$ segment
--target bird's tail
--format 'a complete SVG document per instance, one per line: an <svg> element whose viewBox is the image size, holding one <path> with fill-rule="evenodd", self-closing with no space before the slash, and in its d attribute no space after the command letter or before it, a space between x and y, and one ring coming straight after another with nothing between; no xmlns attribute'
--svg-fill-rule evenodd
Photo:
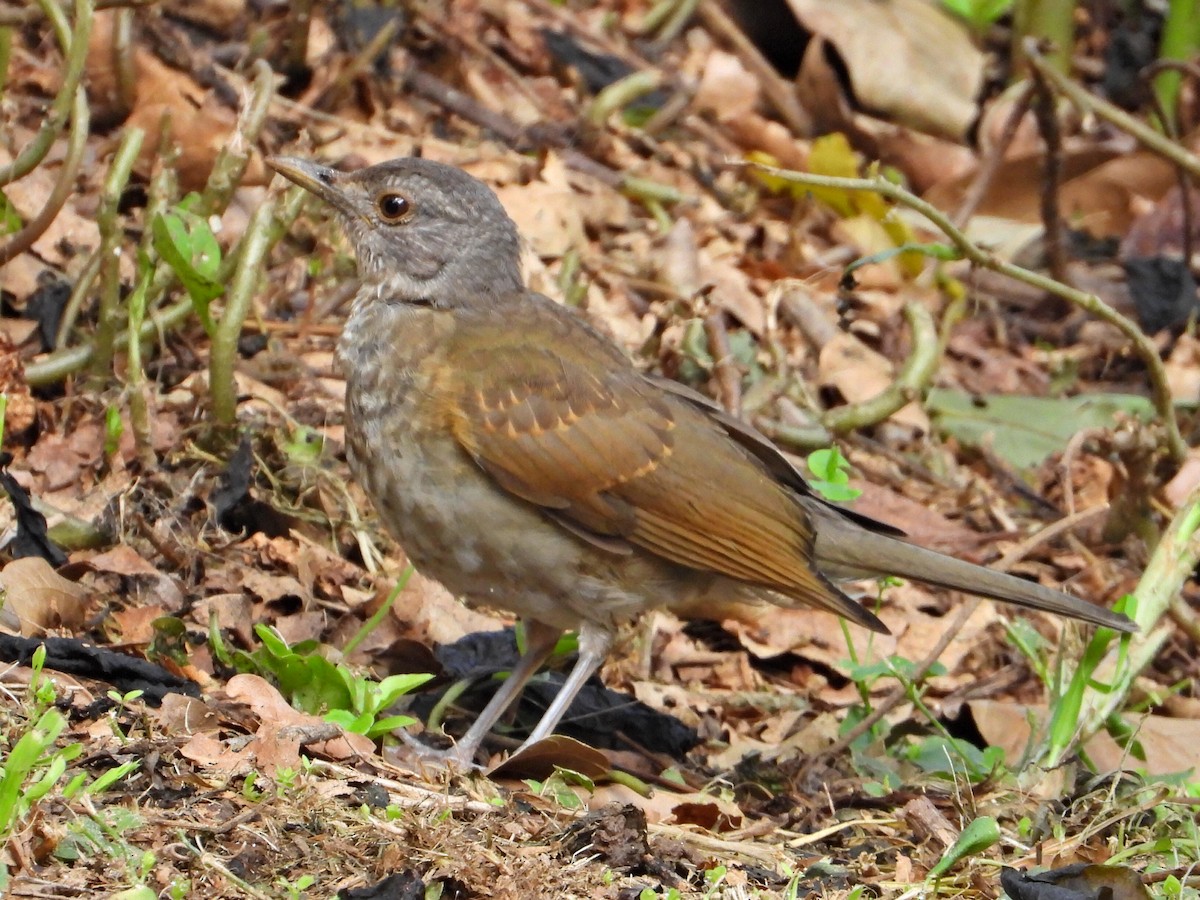
<svg viewBox="0 0 1200 900"><path fill-rule="evenodd" d="M825 507L820 510L815 549L817 565L832 576L864 577L894 575L1088 622L1128 633L1137 632L1137 627L1128 617L1078 598L1012 575L979 566L885 535L872 532L838 514L836 510Z"/></svg>

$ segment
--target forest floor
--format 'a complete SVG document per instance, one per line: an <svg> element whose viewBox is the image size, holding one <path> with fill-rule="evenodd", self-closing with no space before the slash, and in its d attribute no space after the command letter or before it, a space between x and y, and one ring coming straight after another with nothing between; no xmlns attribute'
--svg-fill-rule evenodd
<svg viewBox="0 0 1200 900"><path fill-rule="evenodd" d="M344 734L319 715L357 690L360 733L387 716L371 704L368 678L431 672L408 713L457 733L513 656L512 620L501 611L467 609L433 582L411 573L345 466L342 382L333 351L355 282L353 258L327 211L271 177L263 156L286 152L350 169L413 153L461 166L494 187L523 234L528 284L577 309L627 348L638 365L711 394L797 456L834 442L850 465L854 509L901 527L916 542L1111 605L1137 588L1158 536L1195 487L1195 458L1164 429L1144 360L1120 327L1000 273L896 246L948 242L927 220L870 192L796 187L747 160L831 176L866 174L875 160L1005 258L1066 279L1159 331L1147 338L1185 427L1200 393L1195 336L1132 297L1120 263L1186 245L1172 167L1116 130L1061 113L1060 215L1081 230L1044 232L1045 146L1010 91L976 108L986 58L967 43L937 44L939 71L869 72L874 56L901 59L891 18L857 20L875 54L842 51L859 93L848 100L844 71L765 69L714 4L645 31L648 4L481 0L364 8L334 4L305 21L289 4L142 4L94 13L83 0L52 28L42 5L0 6L0 32L12 41L0 106L0 165L6 168L55 121L68 125L40 165L0 188L0 349L5 487L0 624L8 665L0 671L0 862L10 896L610 898L999 895L1001 869L1111 863L1043 883L1015 876L1007 891L1197 897L1200 730L1194 584L1168 589L1172 600L1125 645L1079 626L908 583L861 585L893 633L877 636L818 612L730 607L651 613L627 631L560 737L485 775L432 769L387 735ZM905 79L914 107L876 118L865 113L888 80ZM1125 659L1140 660L1111 715L1095 713ZM1082 658L1102 662L1077 712L1070 677ZM27 246L13 245L65 182L60 209ZM631 73L649 76L631 100L598 88ZM127 341L134 301L149 305L139 353ZM32 668L27 648L49 634L70 639ZM518 710L513 732L536 717L547 681ZM901 400L882 413L868 401L899 388ZM1050 717L1069 747L1046 744ZM520 739L492 743L497 763ZM846 265L879 253L846 280Z"/></svg>

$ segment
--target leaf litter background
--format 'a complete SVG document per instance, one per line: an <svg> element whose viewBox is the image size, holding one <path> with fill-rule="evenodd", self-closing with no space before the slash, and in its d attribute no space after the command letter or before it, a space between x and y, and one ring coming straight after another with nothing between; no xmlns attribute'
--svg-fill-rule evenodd
<svg viewBox="0 0 1200 900"><path fill-rule="evenodd" d="M890 897L921 879L970 818L1052 815L1057 825L1035 855L1047 865L1106 860L1120 828L1147 828L1151 797L1067 766L1026 791L932 774L915 752L930 726L906 701L890 711L891 745L841 746L839 724L863 698L845 675L847 640L839 621L799 610L689 609L702 625L654 612L629 633L604 670L604 683L694 728L700 744L687 756L645 748L646 728L619 710L604 728L618 737L600 758L569 745L547 749L548 760L579 769L617 764L656 785L650 799L611 783L584 797L594 819L515 777L451 779L293 710L266 681L217 666L203 640L213 615L231 647L256 647L252 624L272 623L287 640L343 645L385 598L405 565L344 468L340 378L331 354L354 271L342 238L314 205L275 249L244 333L237 373L243 445L214 436L207 414L207 341L196 319L162 338L151 358L153 426L149 459L134 446L128 422L113 447L105 412L124 409L123 374L30 390L22 369L45 353L38 306L73 282L98 244L97 197L119 129L137 124L149 133L124 207L123 281L132 283L145 181L158 161L158 127L169 112L181 190L201 189L217 151L235 138L252 45L281 73L266 130L216 234L228 250L269 188L260 152L298 152L352 168L415 152L462 166L494 186L527 240L526 273L533 287L582 308L647 367L705 388L785 442L814 431L808 407L866 400L888 385L911 347L901 310L910 301L940 313L946 297L899 258L858 270L855 290L838 291L842 265L896 243L886 223L848 195L806 199L775 194L731 162L761 152L791 167L844 175L880 158L942 209L957 209L1013 104L1003 93L979 104L988 61L944 15L924 3L791 3L766 48L783 76L759 71L708 5L674 37L638 33L649 7L641 2L560 6L533 0L459 0L395 10L337 4L314 12L303 66L285 65L296 18L287 5L226 2L140 7L135 18L136 97L125 110L110 65L113 12L97 13L86 75L93 122L86 165L65 207L33 248L0 269L8 471L51 515L99 524L108 538L59 567L19 558L1 569L7 630L81 637L139 657L156 641L155 620L176 615L187 625L188 676L202 694L119 712L126 739L114 734L103 684L56 674L90 771L141 758L139 776L90 802L105 812L136 809L124 839L156 854L151 886L188 876L195 894L247 896L235 875L270 895L307 873L324 896L402 872L417 897L422 878L452 897L635 896L646 886L703 895L705 869L728 865L722 896L778 896L790 873L823 861L803 889L839 895L860 884ZM951 266L969 293L968 315L951 330L931 398L840 442L864 491L855 508L903 527L916 541L984 563L1019 548L1012 569L1108 603L1135 585L1146 550L1113 519L1154 463L1153 440L1137 422L1146 380L1115 331L994 278ZM1004 633L1009 612L905 584L886 588L881 613L893 636L848 632L860 662L925 659L949 627L957 630L923 701L957 733L1020 757L1044 691ZM1171 168L1118 134L1072 120L1063 155L1063 215L1132 257L1180 250L1179 198ZM418 574L350 661L384 673L438 670L432 649L510 624L502 615L466 609ZM116 848L67 863L54 855L89 810L62 801L46 804L6 849L17 896L70 896L129 885L129 863ZM1140 738L1152 776L1197 765L1196 626L1182 605L1178 632L1147 681ZM1043 147L1027 115L968 227L981 242L1036 253ZM46 23L32 15L17 33L4 105L0 164L33 138L62 70ZM642 114L589 116L605 68L612 74L642 69L663 75ZM1177 400L1195 401L1197 342L1177 329L1161 335ZM60 150L3 193L24 221L37 214L55 183ZM1111 261L1071 261L1071 276L1127 312L1141 312ZM615 188L628 173L677 193L677 203L642 203ZM973 864L957 875L956 889L995 897L994 869ZM1077 629L1031 615L1031 626L1069 653L1083 645ZM1165 512L1186 495L1196 476L1190 463L1152 500ZM1087 747L1099 772L1133 764L1105 737ZM1033 863L1035 851L1017 841L989 852L1008 866ZM1027 536L1067 512L1076 527L1046 540ZM1125 791L1124 817L1097 818L1109 791ZM361 52L382 29L396 30L389 51L373 58ZM28 668L5 671L6 691L19 698ZM1101 53L1107 23L1089 22L1090 51ZM404 810L395 820L360 809L391 803ZM287 788L301 754L318 761ZM871 684L875 704L895 689L883 678ZM743 20L752 35L768 16L761 10ZM879 791L888 769L905 787ZM1103 403L1061 399L1064 388Z"/></svg>

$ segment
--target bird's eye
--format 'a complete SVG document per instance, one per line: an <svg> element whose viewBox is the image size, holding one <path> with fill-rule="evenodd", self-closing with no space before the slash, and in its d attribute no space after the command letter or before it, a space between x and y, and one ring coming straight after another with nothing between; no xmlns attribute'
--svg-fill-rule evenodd
<svg viewBox="0 0 1200 900"><path fill-rule="evenodd" d="M376 205L380 215L384 221L393 224L397 224L407 220L411 216L412 205L408 199L397 193L388 192L380 194L376 201Z"/></svg>

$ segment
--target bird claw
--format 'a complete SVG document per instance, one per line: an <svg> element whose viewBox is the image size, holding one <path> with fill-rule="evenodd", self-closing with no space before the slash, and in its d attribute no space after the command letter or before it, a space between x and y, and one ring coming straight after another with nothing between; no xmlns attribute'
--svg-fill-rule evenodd
<svg viewBox="0 0 1200 900"><path fill-rule="evenodd" d="M459 743L443 749L429 746L407 731L398 731L398 735L414 757L424 763L434 764L446 769L453 769L464 772L482 772L485 768L474 760L474 749Z"/></svg>

